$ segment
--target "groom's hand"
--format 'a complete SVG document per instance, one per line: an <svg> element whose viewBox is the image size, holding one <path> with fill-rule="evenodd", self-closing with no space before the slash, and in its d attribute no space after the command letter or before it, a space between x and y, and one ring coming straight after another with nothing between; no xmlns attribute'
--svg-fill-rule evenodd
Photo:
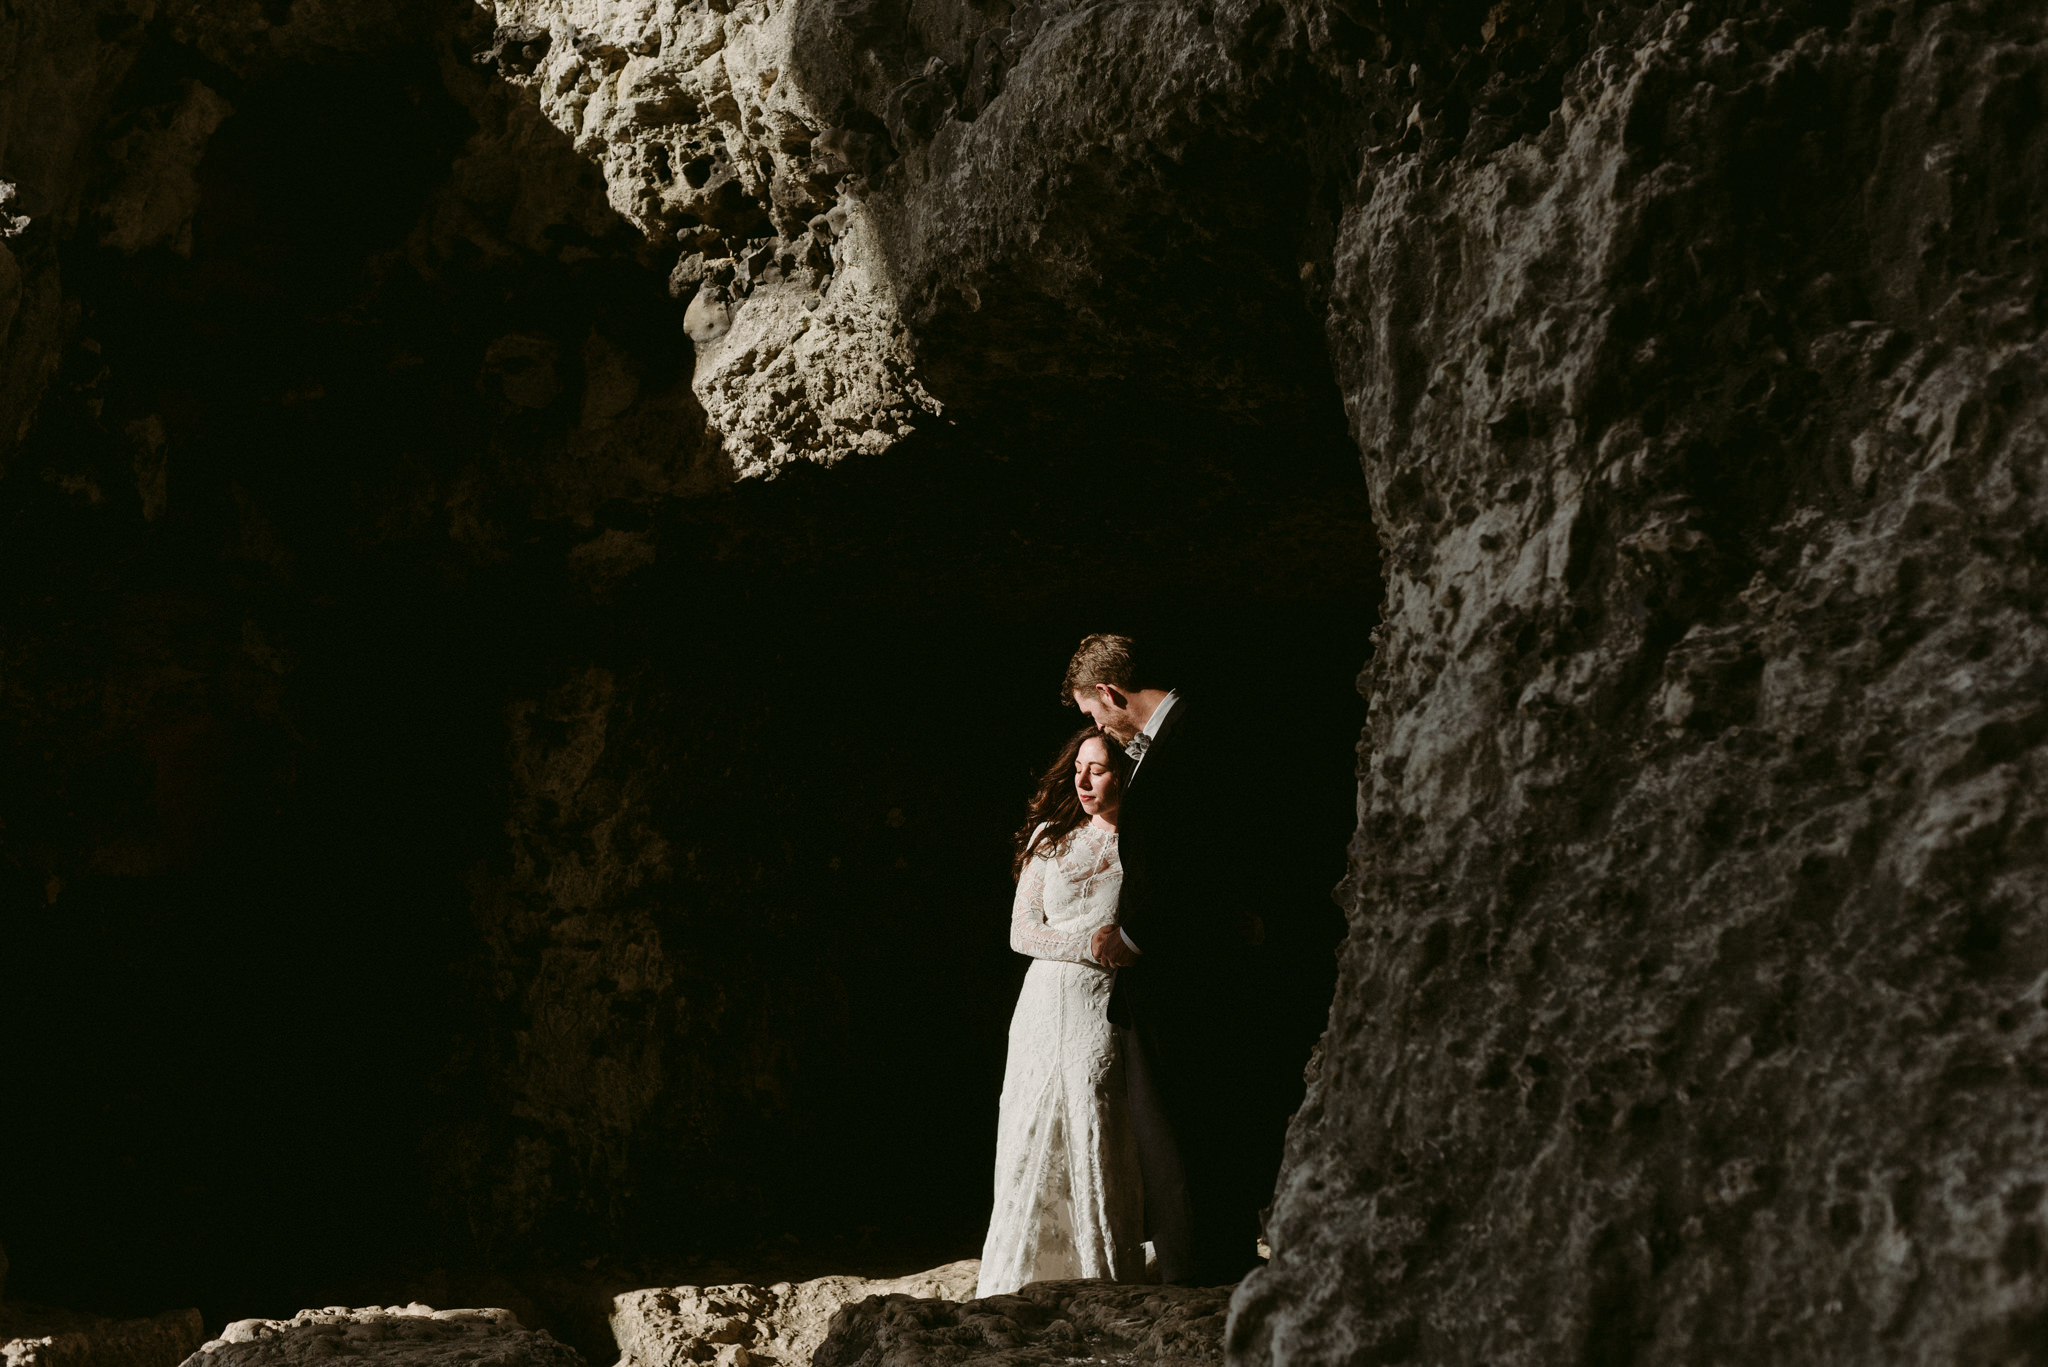
<svg viewBox="0 0 2048 1367"><path fill-rule="evenodd" d="M1090 953L1098 963L1111 968L1120 968L1136 963L1138 956L1127 944L1115 925L1101 927L1092 935Z"/></svg>

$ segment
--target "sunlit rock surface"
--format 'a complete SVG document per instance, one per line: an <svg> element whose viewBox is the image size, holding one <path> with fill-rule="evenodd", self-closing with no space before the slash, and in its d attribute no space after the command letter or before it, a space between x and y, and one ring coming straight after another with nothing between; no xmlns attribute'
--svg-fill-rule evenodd
<svg viewBox="0 0 2048 1367"><path fill-rule="evenodd" d="M289 1320L246 1319L233 1322L186 1360L186 1367L289 1367L341 1357L402 1367L450 1367L454 1364L479 1364L483 1367L582 1367L582 1357L544 1332L525 1329L511 1312L500 1308L436 1310L421 1304L405 1306L303 1310Z"/></svg>
<svg viewBox="0 0 2048 1367"><path fill-rule="evenodd" d="M497 70L534 92L542 108L604 172L612 205L656 240L681 244L670 287L691 302L687 326L698 347L696 391L739 474L885 448L936 413L958 414L1001 401L1058 412L1108 385L1136 381L1229 415L1307 404L1323 376L1301 373L1299 256L1308 161L1297 120L1313 120L1319 95L1296 111L1260 109L1265 74L1234 62L1229 33L1200 5L963 4L901 7L862 0L808 6L752 0L727 8L662 0L495 0Z"/></svg>
<svg viewBox="0 0 2048 1367"><path fill-rule="evenodd" d="M980 1264L972 1258L902 1278L871 1280L848 1276L832 1276L801 1282L768 1285L683 1286L635 1291L615 1297L610 1329L619 1347L619 1367L677 1367L713 1363L725 1367L807 1367L838 1311L871 1297L902 1296L959 1302L973 1297Z"/></svg>
<svg viewBox="0 0 2048 1367"><path fill-rule="evenodd" d="M612 206L656 242L681 244L669 288L689 305L683 326L697 349L694 385L725 458L740 476L768 474L792 460L831 462L850 453L883 451L941 408L920 382L874 228L859 204L870 136L838 127L805 91L794 44L797 4L750 0L736 7L573 0L505 0L492 6L498 26L490 56L508 82L533 87L541 108L603 172Z"/></svg>

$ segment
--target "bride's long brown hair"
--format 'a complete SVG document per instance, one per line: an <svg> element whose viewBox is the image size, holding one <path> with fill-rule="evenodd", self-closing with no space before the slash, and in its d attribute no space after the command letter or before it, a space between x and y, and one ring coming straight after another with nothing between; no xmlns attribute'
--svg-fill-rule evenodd
<svg viewBox="0 0 2048 1367"><path fill-rule="evenodd" d="M1109 765L1120 798L1132 767L1123 747L1093 724L1076 732L1062 747L1059 753L1041 776L1036 790L1028 805L1026 818L1014 840L1013 878L1019 877L1027 860L1042 852L1056 856L1063 850L1075 831L1090 819L1074 787L1074 768L1080 748L1090 739L1102 740L1109 757Z"/></svg>

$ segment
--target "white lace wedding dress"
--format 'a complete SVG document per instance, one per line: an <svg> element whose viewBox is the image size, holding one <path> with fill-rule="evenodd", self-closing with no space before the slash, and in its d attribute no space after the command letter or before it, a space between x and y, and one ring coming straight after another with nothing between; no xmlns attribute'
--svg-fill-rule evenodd
<svg viewBox="0 0 2048 1367"><path fill-rule="evenodd" d="M1087 954L1093 931L1113 922L1121 880L1115 833L1082 826L1057 857L1034 856L1023 868L1013 908L1010 945L1032 958L1011 1024L1007 1067L1000 1105L993 1214L982 1257L977 1295L1005 1294L1033 1281L1079 1278L1137 1281L1144 1271L1142 1191L1116 1042L1105 1013L1113 976Z"/></svg>

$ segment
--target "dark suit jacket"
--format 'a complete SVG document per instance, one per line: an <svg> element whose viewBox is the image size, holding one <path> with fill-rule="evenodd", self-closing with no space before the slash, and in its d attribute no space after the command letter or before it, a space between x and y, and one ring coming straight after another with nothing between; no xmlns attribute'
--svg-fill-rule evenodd
<svg viewBox="0 0 2048 1367"><path fill-rule="evenodd" d="M1175 1039L1199 1040L1227 1028L1256 991L1250 928L1257 909L1255 837L1232 817L1252 804L1241 790L1255 778L1253 756L1245 752L1241 728L1212 700L1200 694L1178 697L1128 786L1119 815L1119 847L1123 873L1118 922L1141 952L1138 963L1119 972L1109 1007L1112 1021Z"/></svg>
<svg viewBox="0 0 2048 1367"><path fill-rule="evenodd" d="M1118 819L1122 882L1118 921L1141 952L1137 963L1117 971L1109 1018L1138 1037L1152 1096L1180 1152L1206 1275L1236 1276L1249 1258L1258 1210L1271 1200L1287 1118L1302 1099L1302 1063L1330 1000L1332 906L1315 869L1330 862L1302 846L1301 803L1322 791L1295 767L1307 759L1275 729L1216 693L1192 692L1178 698L1128 785Z"/></svg>

